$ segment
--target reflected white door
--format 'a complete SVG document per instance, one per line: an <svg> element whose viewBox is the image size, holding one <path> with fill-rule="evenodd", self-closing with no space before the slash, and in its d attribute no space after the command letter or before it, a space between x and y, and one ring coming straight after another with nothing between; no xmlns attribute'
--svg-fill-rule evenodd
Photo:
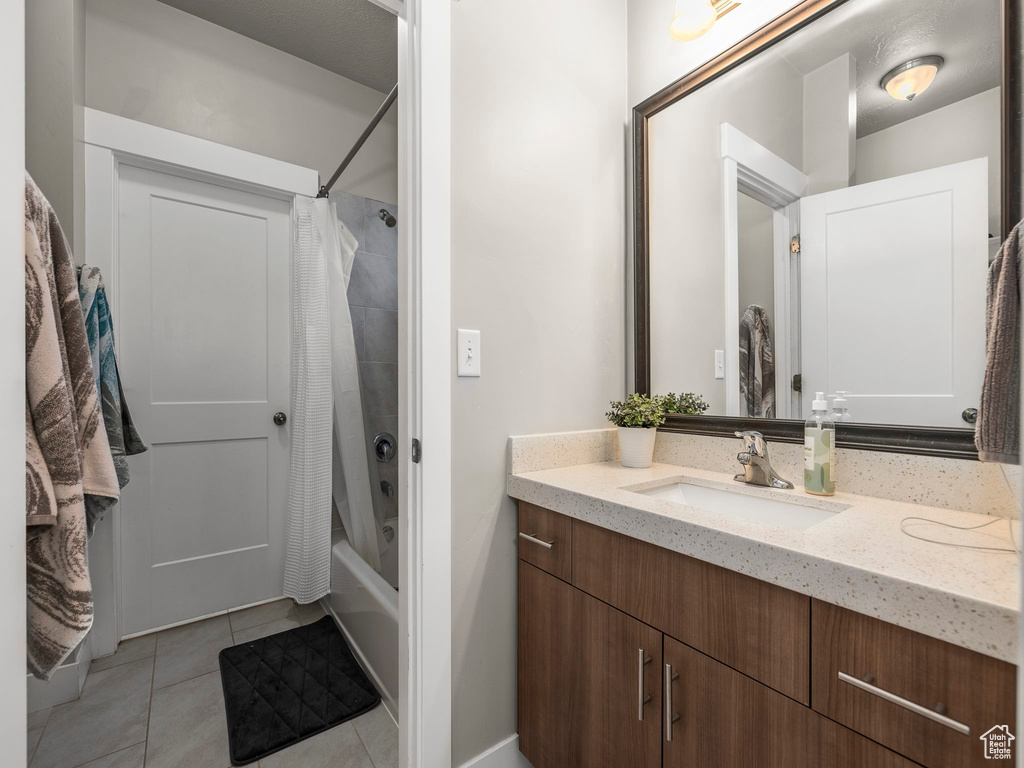
<svg viewBox="0 0 1024 768"><path fill-rule="evenodd" d="M856 422L954 427L967 427L961 412L978 406L984 366L988 219L987 160L979 159L806 197L801 200L801 320L803 417L807 417L815 391L851 390L850 412Z"/></svg>
<svg viewBox="0 0 1024 768"><path fill-rule="evenodd" d="M274 425L273 416L290 405L289 324L290 202L152 170L122 166L118 192L117 339L123 384L134 419L151 450L129 460L131 478L121 502L122 634L129 635L278 596L282 594L289 427Z"/></svg>

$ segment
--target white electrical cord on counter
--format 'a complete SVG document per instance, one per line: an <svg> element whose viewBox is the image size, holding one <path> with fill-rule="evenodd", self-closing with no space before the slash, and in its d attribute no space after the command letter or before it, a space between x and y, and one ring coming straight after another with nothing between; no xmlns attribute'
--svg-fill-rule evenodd
<svg viewBox="0 0 1024 768"><path fill-rule="evenodd" d="M960 526L926 518L912 516L904 518L901 522L901 529L903 533L913 538L923 541L936 544L971 550L1013 554L1021 554L1021 550L1016 541L1013 528L1013 520L1009 518L997 518L978 525L966 526ZM944 528L963 531L972 531L987 527L1005 521L1008 525L1011 547L993 547L941 541L917 535L908 531L906 525L909 521L917 521L924 524L936 525Z"/></svg>

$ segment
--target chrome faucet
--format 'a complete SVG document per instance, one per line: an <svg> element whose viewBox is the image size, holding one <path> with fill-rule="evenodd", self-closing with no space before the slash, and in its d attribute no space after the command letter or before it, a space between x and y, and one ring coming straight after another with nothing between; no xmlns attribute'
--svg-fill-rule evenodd
<svg viewBox="0 0 1024 768"><path fill-rule="evenodd" d="M737 455L737 459L744 467L744 473L735 475L734 480L744 483L776 488L790 489L794 487L792 483L780 477L771 466L769 460L767 443L763 435L756 431L738 431L734 434L744 440L744 450Z"/></svg>

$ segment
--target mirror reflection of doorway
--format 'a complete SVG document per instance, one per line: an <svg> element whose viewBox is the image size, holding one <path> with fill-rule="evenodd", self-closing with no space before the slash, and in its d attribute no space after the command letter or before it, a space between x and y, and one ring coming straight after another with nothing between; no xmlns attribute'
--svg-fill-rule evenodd
<svg viewBox="0 0 1024 768"><path fill-rule="evenodd" d="M725 247L726 415L765 418L791 418L800 413L800 393L793 383L799 374L800 342L799 255L791 249L792 238L799 233L800 198L807 192L807 177L799 170L726 122L721 125L722 170L725 190Z"/></svg>

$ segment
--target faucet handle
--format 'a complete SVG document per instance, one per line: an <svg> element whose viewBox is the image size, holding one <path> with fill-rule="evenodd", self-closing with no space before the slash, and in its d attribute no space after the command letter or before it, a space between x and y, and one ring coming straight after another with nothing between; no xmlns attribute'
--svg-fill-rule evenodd
<svg viewBox="0 0 1024 768"><path fill-rule="evenodd" d="M763 434L757 431L751 430L747 431L735 431L735 436L744 440L744 446L747 451L751 453L762 457L767 455L767 445Z"/></svg>

